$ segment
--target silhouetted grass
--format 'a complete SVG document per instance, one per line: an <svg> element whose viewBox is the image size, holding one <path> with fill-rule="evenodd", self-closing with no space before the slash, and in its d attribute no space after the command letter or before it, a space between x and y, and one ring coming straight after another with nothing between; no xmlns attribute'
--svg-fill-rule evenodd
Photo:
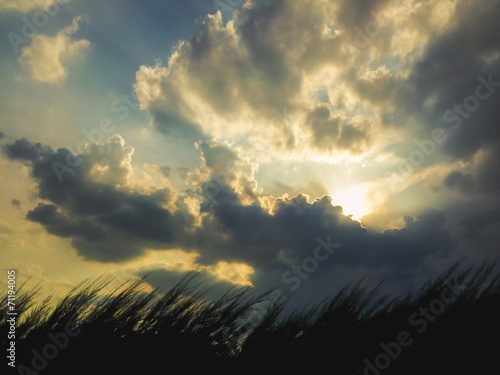
<svg viewBox="0 0 500 375"><path fill-rule="evenodd" d="M16 305L20 314L17 329L16 362L43 374L137 374L210 371L244 374L267 373L305 373L326 372L334 374L411 374L476 373L498 367L495 360L500 348L497 336L500 332L500 275L493 275L493 264L484 264L478 267L459 270L458 264L417 291L398 298L381 297L376 286L368 277L346 287L317 306L285 314L284 303L268 306L254 324L247 324L269 294L256 295L250 288L235 288L216 298L208 298L209 289L203 287L196 274L190 274L165 294L145 289L143 280L126 283L114 292L105 292L111 282L110 278L83 281L53 308L49 308L49 299L36 303L38 287L31 290L18 290ZM60 346L55 352L47 346L55 343L53 337L58 337ZM400 343L397 351L393 343L406 336L405 346ZM392 358L383 350L383 345L393 347ZM5 317L7 303L2 303L0 311ZM3 333L7 327L4 318L0 324ZM6 334L2 334L3 348L6 344ZM52 357L45 362L40 356Z"/></svg>

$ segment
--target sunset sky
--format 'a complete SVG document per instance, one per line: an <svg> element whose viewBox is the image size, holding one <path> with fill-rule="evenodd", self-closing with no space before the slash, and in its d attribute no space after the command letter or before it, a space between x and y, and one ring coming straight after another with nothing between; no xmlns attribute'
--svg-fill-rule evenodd
<svg viewBox="0 0 500 375"><path fill-rule="evenodd" d="M160 1L104 0L0 0L0 256L2 269L17 269L19 278L41 283L44 292L61 296L82 279L108 273L122 280L147 274L152 287L171 285L187 271L195 270L223 286L250 285L256 288L290 288L305 302L320 298L368 272L390 291L404 291L437 274L460 258L471 263L500 256L500 181L497 163L500 156L500 1L448 0L170 0Z"/></svg>

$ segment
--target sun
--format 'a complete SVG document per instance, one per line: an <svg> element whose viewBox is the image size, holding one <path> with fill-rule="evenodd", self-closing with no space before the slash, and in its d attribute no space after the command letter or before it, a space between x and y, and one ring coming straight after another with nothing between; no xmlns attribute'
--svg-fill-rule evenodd
<svg viewBox="0 0 500 375"><path fill-rule="evenodd" d="M371 205L369 201L366 196L368 191L367 186L363 184L357 184L349 187L336 193L332 197L333 199L332 204L341 206L345 215L352 215L352 219L360 221L363 216L369 213L371 209Z"/></svg>

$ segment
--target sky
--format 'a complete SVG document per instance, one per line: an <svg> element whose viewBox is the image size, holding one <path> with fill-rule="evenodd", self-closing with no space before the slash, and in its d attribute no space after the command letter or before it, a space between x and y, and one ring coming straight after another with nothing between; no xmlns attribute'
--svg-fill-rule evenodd
<svg viewBox="0 0 500 375"><path fill-rule="evenodd" d="M118 281L146 275L150 287L168 287L187 272L197 271L217 287L248 286L257 290L292 290L295 303L311 303L368 274L392 293L415 288L461 259L465 264L497 259L500 254L500 178L496 164L500 156L500 1L439 0L186 0L144 1L120 0L0 0L0 256L2 269L16 269L19 279L41 284L43 293L61 296L83 279L111 273Z"/></svg>

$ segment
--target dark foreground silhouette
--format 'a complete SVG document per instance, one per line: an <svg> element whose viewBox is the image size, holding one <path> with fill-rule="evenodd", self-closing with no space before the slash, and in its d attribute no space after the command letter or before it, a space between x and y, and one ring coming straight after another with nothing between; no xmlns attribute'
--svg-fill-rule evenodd
<svg viewBox="0 0 500 375"><path fill-rule="evenodd" d="M183 372L188 374L204 371L237 374L327 373L334 374L472 374L496 372L498 368L500 321L500 275L492 274L493 265L484 265L460 271L457 265L436 279L427 283L420 291L396 298L380 297L366 278L344 289L318 306L293 313L285 312L283 300L276 300L271 294L255 295L248 289L234 289L218 298L208 298L206 289L200 288L195 275L189 275L164 295L144 291L141 281L130 283L113 293L103 293L110 280L102 278L80 284L52 309L48 307L48 300L36 302L37 289L18 293L16 307L18 311L15 350L15 368L8 366L9 359L3 354L2 368L20 374L163 374ZM7 338L6 303L2 303L1 339L3 352L8 354L10 342Z"/></svg>

